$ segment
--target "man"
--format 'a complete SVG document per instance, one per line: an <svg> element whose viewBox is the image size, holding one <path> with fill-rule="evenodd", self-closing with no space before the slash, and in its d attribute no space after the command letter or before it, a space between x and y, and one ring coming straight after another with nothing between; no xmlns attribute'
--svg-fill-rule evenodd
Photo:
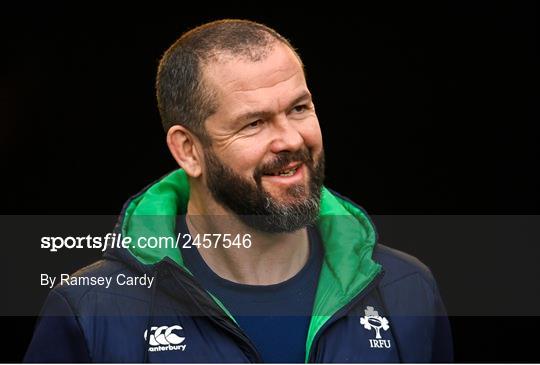
<svg viewBox="0 0 540 365"><path fill-rule="evenodd" d="M183 237L181 245L160 247L138 244L108 250L103 260L76 273L73 277L127 277L156 279L153 284L127 286L116 280L108 288L98 285L78 286L60 285L51 292L27 353L25 361L86 362L414 362L451 361L452 352L449 328L436 284L428 269L414 258L376 243L375 228L360 207L323 186L324 156L321 131L299 57L287 40L271 29L251 21L225 20L209 23L189 31L168 49L160 63L157 80L158 103L170 151L181 168L161 179L126 203L116 230L136 242L142 237Z"/></svg>

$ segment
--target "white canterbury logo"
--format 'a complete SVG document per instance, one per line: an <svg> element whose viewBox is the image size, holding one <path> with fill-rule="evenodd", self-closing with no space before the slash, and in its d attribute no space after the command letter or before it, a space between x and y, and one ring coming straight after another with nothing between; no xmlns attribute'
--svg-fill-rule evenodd
<svg viewBox="0 0 540 365"><path fill-rule="evenodd" d="M149 340L149 351L153 352L166 351L178 350L185 351L186 347L186 344L181 345L184 341L186 337L181 337L172 331L178 330L182 330L182 326L176 325L170 326L151 327L151 332ZM145 329L144 336L145 342L148 338L148 331Z"/></svg>

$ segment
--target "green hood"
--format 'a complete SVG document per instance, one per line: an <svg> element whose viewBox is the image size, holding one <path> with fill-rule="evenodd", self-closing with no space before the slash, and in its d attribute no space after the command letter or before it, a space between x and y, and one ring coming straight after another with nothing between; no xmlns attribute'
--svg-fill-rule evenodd
<svg viewBox="0 0 540 365"><path fill-rule="evenodd" d="M321 205L317 226L324 246L325 256L321 270L310 324L306 344L306 362L316 334L328 319L346 305L366 287L382 269L371 258L376 239L375 231L369 219L363 211L347 201L333 194L323 186L321 194ZM189 195L189 184L187 176L182 169L178 169L156 183L143 193L131 201L126 209L122 230L123 236L131 236L135 241L138 237L163 236L175 237L175 226L176 216L186 212ZM132 255L143 264L155 264L167 256L188 272L182 259L180 249L171 247L150 249L135 246L129 249ZM234 320L232 316L220 302L212 296L220 307ZM133 219L137 216L144 216L146 219ZM160 217L154 220L150 217Z"/></svg>

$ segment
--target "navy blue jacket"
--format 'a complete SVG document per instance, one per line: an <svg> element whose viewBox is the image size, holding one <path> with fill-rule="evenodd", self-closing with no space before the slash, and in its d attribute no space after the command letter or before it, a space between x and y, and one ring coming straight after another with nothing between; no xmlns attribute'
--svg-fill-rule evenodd
<svg viewBox="0 0 540 365"><path fill-rule="evenodd" d="M108 249L103 259L73 274L75 278L112 277L110 288L99 285L59 285L50 292L25 357L25 362L168 362L185 363L262 362L252 343L220 301L204 290L185 266L178 247L140 247ZM434 278L427 267L413 257L377 243L376 233L370 219L357 205L323 187L319 220L317 225L325 251L306 343L306 362L452 362L452 343L448 321ZM177 170L146 189L126 203L115 231L131 237L174 236L175 215L185 213L189 192L187 177L182 170ZM121 285L127 277L151 277L155 280L150 288L144 285Z"/></svg>

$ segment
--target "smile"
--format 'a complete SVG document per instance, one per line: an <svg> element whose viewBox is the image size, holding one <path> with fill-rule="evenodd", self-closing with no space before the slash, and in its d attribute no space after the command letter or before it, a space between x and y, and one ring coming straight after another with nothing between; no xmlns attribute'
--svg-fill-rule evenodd
<svg viewBox="0 0 540 365"><path fill-rule="evenodd" d="M295 166L295 167L279 171L278 172L269 174L271 176L292 176L297 171L300 166L300 165Z"/></svg>
<svg viewBox="0 0 540 365"><path fill-rule="evenodd" d="M304 164L300 163L296 163L290 165L283 169L278 171L269 173L264 175L263 177L269 180L280 183L293 183L300 182L303 176Z"/></svg>

